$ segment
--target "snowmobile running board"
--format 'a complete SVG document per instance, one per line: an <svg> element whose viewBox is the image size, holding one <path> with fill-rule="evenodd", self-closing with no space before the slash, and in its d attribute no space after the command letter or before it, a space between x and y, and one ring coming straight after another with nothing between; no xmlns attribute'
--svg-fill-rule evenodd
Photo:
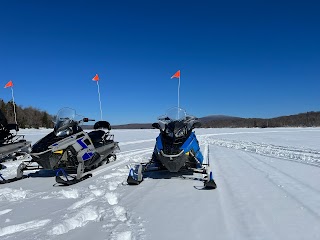
<svg viewBox="0 0 320 240"><path fill-rule="evenodd" d="M8 155L15 153L26 153L24 152L20 152L19 150L30 147L31 146L31 142L30 141L20 140L20 141L12 143L5 144L1 144L0 147L1 151L0 152L0 158L3 158Z"/></svg>
<svg viewBox="0 0 320 240"><path fill-rule="evenodd" d="M63 186L68 186L73 185L89 178L93 176L92 175L91 173L85 175L78 179L76 177L68 175L64 170L65 169L60 169L57 171L56 178L56 183L52 186L56 186L57 184L61 184ZM66 180L60 177L60 171Z"/></svg>

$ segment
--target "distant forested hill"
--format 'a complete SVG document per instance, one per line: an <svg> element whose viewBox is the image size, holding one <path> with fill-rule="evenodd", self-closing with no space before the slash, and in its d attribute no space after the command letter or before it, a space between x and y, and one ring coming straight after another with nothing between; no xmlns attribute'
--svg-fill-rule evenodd
<svg viewBox="0 0 320 240"><path fill-rule="evenodd" d="M52 128L53 126L53 121L52 123L53 116L49 115L46 111L42 111L38 109L32 107L22 108L23 107L15 105L17 118L17 122L20 128L40 128L38 127ZM14 123L14 115L13 102L11 101L7 102L7 103L0 99L0 108L6 117L8 121L8 123Z"/></svg>
<svg viewBox="0 0 320 240"><path fill-rule="evenodd" d="M293 115L276 117L276 118L265 119L261 118L246 118L232 117L226 116L225 118L221 117L217 118L213 118L211 119L207 117L202 118L198 119L202 122L202 127L207 128L218 128L229 127L238 128L242 127L247 128L258 127L262 128L269 127L313 127L320 126L320 112L315 112L311 111L311 112L302 113Z"/></svg>
<svg viewBox="0 0 320 240"><path fill-rule="evenodd" d="M260 118L246 118L218 115L212 115L200 118L199 119L203 128L247 128L258 127L262 128L271 127L316 127L320 126L320 112L311 111L311 112L302 113L298 114L266 119ZM44 111L31 107L24 108L16 105L17 121L20 128L37 128L42 127L49 128L53 128L53 116ZM7 103L0 99L0 109L5 115L9 123L14 123L14 114L12 101L7 102ZM117 129L152 129L151 123L129 123L131 124L117 125L112 125L112 128ZM92 128L92 126L84 126L84 128Z"/></svg>
<svg viewBox="0 0 320 240"><path fill-rule="evenodd" d="M201 128L249 128L258 127L262 128L273 127L315 127L320 126L320 112L315 112L311 111L311 112L302 113L294 115L284 116L273 118L268 119L258 118L245 118L228 116L220 115L212 115L200 118L198 119L202 124ZM152 128L151 123L137 123L135 124L131 124L117 125L111 126L115 129L148 129Z"/></svg>

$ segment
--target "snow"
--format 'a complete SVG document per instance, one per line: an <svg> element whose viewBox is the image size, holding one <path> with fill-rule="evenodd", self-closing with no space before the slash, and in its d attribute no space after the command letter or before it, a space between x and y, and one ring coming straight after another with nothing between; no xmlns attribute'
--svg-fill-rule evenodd
<svg viewBox="0 0 320 240"><path fill-rule="evenodd" d="M150 174L139 186L127 186L126 181L130 166L136 163L148 161L153 150L158 130L112 130L121 148L116 161L102 166L92 171L93 177L70 187L53 186L55 182L54 177L32 177L0 186L0 240L23 239L99 239L125 240L190 239L246 239L320 239L320 230L318 226L320 218L320 145L320 128L290 128L260 129L195 129L203 154L209 146L209 155L215 180L218 188L214 190L203 190L203 183L197 180L183 179L175 174L159 173ZM45 129L23 129L19 132L33 144L51 130ZM3 163L8 167L0 171L4 177L13 177L21 160Z"/></svg>

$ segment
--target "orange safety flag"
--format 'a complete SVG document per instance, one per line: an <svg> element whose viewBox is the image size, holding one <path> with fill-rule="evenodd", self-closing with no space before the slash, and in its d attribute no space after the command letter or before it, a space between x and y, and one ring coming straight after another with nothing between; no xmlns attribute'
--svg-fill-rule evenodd
<svg viewBox="0 0 320 240"><path fill-rule="evenodd" d="M13 87L13 83L11 79L4 87L4 88Z"/></svg>
<svg viewBox="0 0 320 240"><path fill-rule="evenodd" d="M97 73L92 80L95 81L99 81L99 77Z"/></svg>
<svg viewBox="0 0 320 240"><path fill-rule="evenodd" d="M180 70L178 70L171 78L171 79L174 78L180 78Z"/></svg>

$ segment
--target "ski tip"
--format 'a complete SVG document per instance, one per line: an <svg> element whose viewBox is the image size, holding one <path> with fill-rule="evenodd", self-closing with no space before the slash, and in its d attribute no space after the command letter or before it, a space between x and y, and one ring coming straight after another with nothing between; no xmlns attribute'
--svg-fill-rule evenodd
<svg viewBox="0 0 320 240"><path fill-rule="evenodd" d="M133 177L133 176L129 175L127 179L127 184L130 185L138 185L142 182L137 180Z"/></svg>
<svg viewBox="0 0 320 240"><path fill-rule="evenodd" d="M209 176L209 181L214 181L213 178L213 174L211 170Z"/></svg>
<svg viewBox="0 0 320 240"><path fill-rule="evenodd" d="M0 164L0 171L1 169L5 169L8 168L4 165ZM1 174L0 173L0 175L1 175Z"/></svg>
<svg viewBox="0 0 320 240"><path fill-rule="evenodd" d="M212 179L213 180L206 181L204 184L204 189L211 190L218 188L217 187L217 186L214 180Z"/></svg>

